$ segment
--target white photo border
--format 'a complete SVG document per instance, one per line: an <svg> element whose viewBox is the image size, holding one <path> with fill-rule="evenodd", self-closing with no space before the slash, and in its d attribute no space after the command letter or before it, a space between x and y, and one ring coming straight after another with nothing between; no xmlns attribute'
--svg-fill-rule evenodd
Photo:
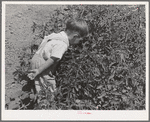
<svg viewBox="0 0 150 122"><path fill-rule="evenodd" d="M52 2L44 1L19 1L21 2L15 1L3 1L2 4L2 48L2 65L1 69L2 73L1 75L2 77L1 82L2 80L1 93L1 114L2 120L39 120L88 120L105 120L109 121L118 120L122 121L123 120L132 120L136 121L136 120L140 121L145 120L143 121L148 120L149 116L149 2L142 2L136 1L132 2L128 1L127 2L119 1L121 2L107 1L80 1L50 1ZM141 4L145 5L146 9L146 58L146 110L134 111L136 110L125 110L127 111L121 110L116 111L112 110L108 111L104 110L77 110L64 110L23 110L5 110L5 73L2 71L5 71L5 13L6 5L8 5L9 4L29 4L42 5L47 4L45 5L52 4L66 5L73 4L104 4L117 4L121 5L128 4L132 4L134 5ZM85 113L89 112L91 114L79 114L80 112Z"/></svg>

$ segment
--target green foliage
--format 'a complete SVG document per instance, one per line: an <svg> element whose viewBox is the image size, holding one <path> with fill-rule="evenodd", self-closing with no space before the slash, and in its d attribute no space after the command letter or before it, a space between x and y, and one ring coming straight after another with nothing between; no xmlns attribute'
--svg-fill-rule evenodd
<svg viewBox="0 0 150 122"><path fill-rule="evenodd" d="M16 71L13 72L14 77L14 81L15 79L18 83L23 80L24 80L24 79L26 76L28 72L30 65L30 61L29 61L32 57L32 55L30 49L31 48L23 48L23 51L20 57L19 55L18 57L20 60L19 59L20 66L18 66L16 67Z"/></svg>
<svg viewBox="0 0 150 122"><path fill-rule="evenodd" d="M56 75L57 87L57 93L55 94L55 98L53 102L49 102L44 104L48 105L47 109L56 109L67 110L65 109L86 110L140 110L145 109L145 65L146 67L145 58L145 6L137 5L139 6L111 5L70 5L63 9L57 9L54 14L50 17L49 21L43 25L37 25L35 22L32 27L34 33L37 29L39 33L37 36L42 39L44 36L49 34L53 32L59 32L64 30L66 21L70 18L83 18L87 21L90 31L88 37L84 38L83 42L78 46L70 47L61 60L59 68ZM46 94L42 96L46 96Z"/></svg>

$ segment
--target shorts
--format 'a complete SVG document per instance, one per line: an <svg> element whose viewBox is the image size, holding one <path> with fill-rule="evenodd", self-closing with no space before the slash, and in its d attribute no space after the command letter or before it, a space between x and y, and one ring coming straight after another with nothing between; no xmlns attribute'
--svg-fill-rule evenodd
<svg viewBox="0 0 150 122"><path fill-rule="evenodd" d="M48 89L52 92L54 92L56 89L56 85L55 76L53 75L52 74L49 68L48 69L44 71L40 74L34 79L35 83L35 88L37 93L41 92L39 91L43 89ZM32 59L31 62L31 67L32 71L33 69L37 69L43 64L46 62L40 55L36 54L35 54Z"/></svg>

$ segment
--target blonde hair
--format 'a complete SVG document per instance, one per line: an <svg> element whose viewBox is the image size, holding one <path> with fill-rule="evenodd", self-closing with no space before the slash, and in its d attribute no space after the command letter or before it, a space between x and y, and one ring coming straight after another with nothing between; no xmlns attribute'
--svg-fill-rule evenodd
<svg viewBox="0 0 150 122"><path fill-rule="evenodd" d="M66 30L79 32L80 36L83 37L87 36L88 34L88 26L85 20L81 19L71 19L67 21L66 26Z"/></svg>

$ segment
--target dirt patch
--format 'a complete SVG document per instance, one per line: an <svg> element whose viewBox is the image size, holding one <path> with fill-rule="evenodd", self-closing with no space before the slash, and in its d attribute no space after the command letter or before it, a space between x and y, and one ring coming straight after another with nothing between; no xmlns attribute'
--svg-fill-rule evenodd
<svg viewBox="0 0 150 122"><path fill-rule="evenodd" d="M18 56L21 55L22 51L23 51L22 48L25 47L30 46L36 33L33 34L31 27L33 24L33 22L35 22L39 24L42 24L48 21L50 17L50 16L54 11L56 8L60 8L64 6L54 5L22 5L8 4L10 5L6 5L6 9L5 22L6 26L5 27L5 69L5 92L6 96L7 96L5 101L9 101L9 97L14 93L21 90L21 85L17 84L13 84L14 80L13 78L14 78L12 73L15 71L16 66L20 65L19 64L19 60Z"/></svg>

